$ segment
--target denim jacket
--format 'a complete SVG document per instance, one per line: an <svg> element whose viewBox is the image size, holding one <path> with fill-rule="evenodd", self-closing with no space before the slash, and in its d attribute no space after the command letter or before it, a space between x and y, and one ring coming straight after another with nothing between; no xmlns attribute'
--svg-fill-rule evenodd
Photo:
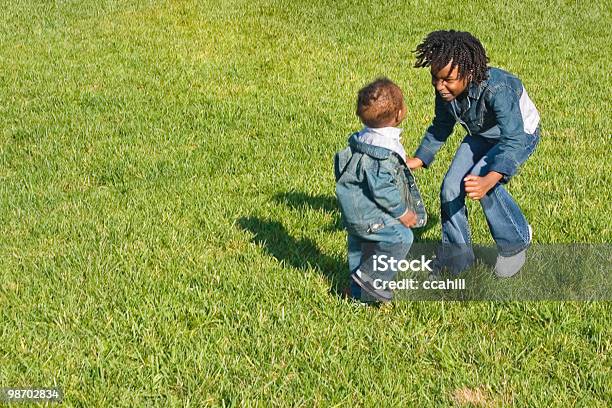
<svg viewBox="0 0 612 408"><path fill-rule="evenodd" d="M353 133L349 139L349 147L335 154L334 165L336 184L336 194L341 211L343 223L348 232L357 234L374 233L388 225L399 224L399 219L408 209L417 213L417 227L425 226L427 219L425 208L414 178L404 161L399 155L388 149L360 142L357 138L358 133Z"/></svg>
<svg viewBox="0 0 612 408"><path fill-rule="evenodd" d="M435 105L435 119L426 131L422 141L415 154L427 168L432 162L437 152L452 132L457 121L465 128L469 135L478 135L486 138L499 140L501 151L489 168L510 177L516 173L521 152L525 147L527 139L526 135L535 133L540 119L538 112L519 79L507 72L496 68L489 68L487 79L479 84L469 83L467 95L463 98L458 98L449 103L444 101L436 92Z"/></svg>

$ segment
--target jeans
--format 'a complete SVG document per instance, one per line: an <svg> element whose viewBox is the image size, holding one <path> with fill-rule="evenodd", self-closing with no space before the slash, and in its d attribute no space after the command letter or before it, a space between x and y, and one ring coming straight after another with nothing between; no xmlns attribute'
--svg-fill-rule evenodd
<svg viewBox="0 0 612 408"><path fill-rule="evenodd" d="M350 273L354 273L360 267L365 270L368 274L372 274L372 261L374 255L380 256L385 255L392 257L399 261L405 259L413 242L413 234L411 229L406 227L401 224L392 224L385 227L375 232L369 232L362 234L349 233L347 242L348 250L348 261ZM362 294L361 288L351 278L350 285L351 296L356 299L360 299L367 302L374 299L365 293ZM396 275L396 271L389 270L387 271L378 273L376 277L385 281L393 279Z"/></svg>
<svg viewBox="0 0 612 408"><path fill-rule="evenodd" d="M501 151L497 140L487 139L480 136L467 136L457 150L443 181L440 195L442 231L442 245L438 253L438 260L442 266L448 267L456 273L473 264L474 258L465 202L466 194L463 179L469 174L484 176L490 172L488 168L493 158ZM514 200L502 184L508 183L509 177L505 177L491 189L480 200L490 232L496 244L499 254L503 256L512 256L529 247L529 233L527 220ZM531 135L527 135L526 145L516 160L519 166L526 161L533 152L539 141L539 128Z"/></svg>

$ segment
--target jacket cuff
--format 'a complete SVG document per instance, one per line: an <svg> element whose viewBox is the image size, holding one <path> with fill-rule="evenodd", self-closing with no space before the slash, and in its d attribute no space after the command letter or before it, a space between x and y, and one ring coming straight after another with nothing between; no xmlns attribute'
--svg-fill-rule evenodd
<svg viewBox="0 0 612 408"><path fill-rule="evenodd" d="M402 216L408 211L408 207L405 205L400 205L394 208L389 211L390 215L395 218L398 219Z"/></svg>
<svg viewBox="0 0 612 408"><path fill-rule="evenodd" d="M433 162L435 155L435 153L423 146L419 146L419 147L415 153L415 157L419 158L423 163L423 167L427 168Z"/></svg>
<svg viewBox="0 0 612 408"><path fill-rule="evenodd" d="M500 158L493 163L489 170L497 172L502 174L508 177L512 176L516 173L517 169L517 163L513 160L506 158Z"/></svg>

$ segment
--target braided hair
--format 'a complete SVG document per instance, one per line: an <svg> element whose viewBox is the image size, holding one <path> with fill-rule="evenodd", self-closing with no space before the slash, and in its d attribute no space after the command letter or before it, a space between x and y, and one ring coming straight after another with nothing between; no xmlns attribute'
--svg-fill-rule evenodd
<svg viewBox="0 0 612 408"><path fill-rule="evenodd" d="M416 62L414 67L418 68L430 66L436 71L441 69L451 62L451 70L458 66L458 71L459 79L469 75L473 81L477 84L487 79L488 59L485 50L480 41L468 32L457 31L453 30L446 31L442 30L432 32L426 37L422 43L418 45L415 51L416 55Z"/></svg>

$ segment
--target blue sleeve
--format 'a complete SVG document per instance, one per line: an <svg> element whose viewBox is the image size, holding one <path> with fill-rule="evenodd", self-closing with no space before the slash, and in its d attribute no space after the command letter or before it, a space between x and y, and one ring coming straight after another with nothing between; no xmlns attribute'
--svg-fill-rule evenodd
<svg viewBox="0 0 612 408"><path fill-rule="evenodd" d="M365 175L370 192L373 199L381 208L395 218L401 217L407 211L407 206L401 196L400 190L396 184L396 178L393 174L394 170L388 168L384 165L385 161L377 161L377 165L374 169L365 171Z"/></svg>
<svg viewBox="0 0 612 408"><path fill-rule="evenodd" d="M515 174L519 165L516 158L520 152L524 147L525 136L523 118L520 110L519 97L513 89L505 85L490 92L490 98L486 99L489 107L495 115L496 121L500 131L500 140L498 144L500 150L491 163L490 170L503 174L507 176L511 176Z"/></svg>
<svg viewBox="0 0 612 408"><path fill-rule="evenodd" d="M426 168L433 162L435 155L447 139L453 130L456 120L447 108L446 104L436 92L435 103L435 116L431 124L426 131L420 145L415 153L415 157L421 159Z"/></svg>

